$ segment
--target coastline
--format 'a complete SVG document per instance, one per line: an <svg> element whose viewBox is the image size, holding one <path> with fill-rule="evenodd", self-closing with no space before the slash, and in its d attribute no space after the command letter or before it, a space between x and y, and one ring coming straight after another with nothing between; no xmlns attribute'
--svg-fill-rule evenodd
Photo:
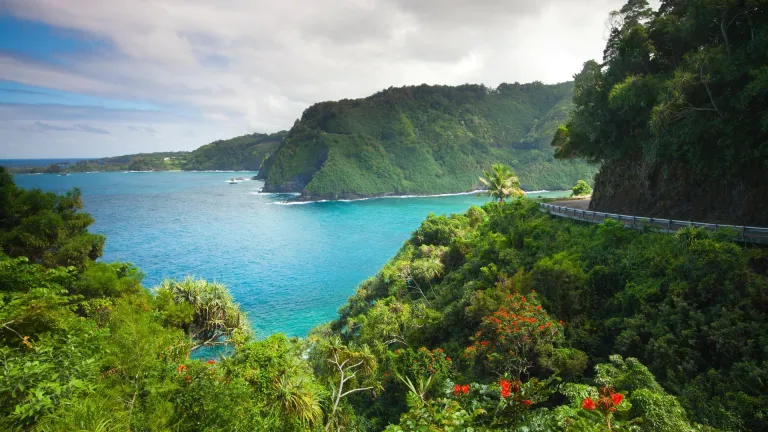
<svg viewBox="0 0 768 432"><path fill-rule="evenodd" d="M398 199L421 198L431 198L482 194L487 191L480 189L476 190L454 193L432 194L393 194L379 195L367 197L344 199L301 199L301 195L294 200L282 201L271 203L278 205L300 205L317 203L340 202L355 202L379 199ZM258 194L283 195L291 194L295 195L295 192L265 192L259 191ZM540 193L557 192L548 190L537 190L533 191L524 191L526 195Z"/></svg>
<svg viewBox="0 0 768 432"><path fill-rule="evenodd" d="M149 170L145 171L125 170L107 170L103 171L80 171L68 172L67 175L82 174L109 173L182 173L186 172L207 173L258 173L258 170ZM35 172L15 172L11 171L11 175L50 175L57 176L61 173Z"/></svg>

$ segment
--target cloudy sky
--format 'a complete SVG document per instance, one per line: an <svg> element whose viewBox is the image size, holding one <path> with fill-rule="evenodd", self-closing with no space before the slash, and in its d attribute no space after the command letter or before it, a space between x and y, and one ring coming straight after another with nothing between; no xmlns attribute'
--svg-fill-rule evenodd
<svg viewBox="0 0 768 432"><path fill-rule="evenodd" d="M483 83L493 87L502 82L560 82L569 80L587 58L600 58L605 44L605 22L609 12L622 6L622 0L111 0L0 0L0 158L92 157L151 151L190 150L211 141L254 132L272 132L289 128L304 109L315 102L367 96L383 88L401 85Z"/></svg>

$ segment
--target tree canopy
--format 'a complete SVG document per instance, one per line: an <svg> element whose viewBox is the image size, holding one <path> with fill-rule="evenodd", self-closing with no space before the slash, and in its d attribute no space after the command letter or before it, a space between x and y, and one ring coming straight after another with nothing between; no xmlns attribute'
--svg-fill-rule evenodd
<svg viewBox="0 0 768 432"><path fill-rule="evenodd" d="M768 116L765 111L768 106L768 8L765 2L750 0L662 0L658 11L652 11L645 0L632 0L609 18L610 32L602 63L590 59L574 78L574 108L566 125L559 128L553 140L558 158L580 156L602 164L593 200L596 209L611 211L635 211L669 217L768 225L768 215L754 204L768 199L764 178L768 178Z"/></svg>

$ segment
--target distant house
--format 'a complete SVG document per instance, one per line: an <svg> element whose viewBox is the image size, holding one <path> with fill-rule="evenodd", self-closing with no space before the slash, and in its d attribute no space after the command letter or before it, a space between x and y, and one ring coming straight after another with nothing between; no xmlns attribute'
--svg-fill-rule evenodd
<svg viewBox="0 0 768 432"><path fill-rule="evenodd" d="M163 159L164 161L168 161L172 159L173 158L168 157L164 157Z"/></svg>

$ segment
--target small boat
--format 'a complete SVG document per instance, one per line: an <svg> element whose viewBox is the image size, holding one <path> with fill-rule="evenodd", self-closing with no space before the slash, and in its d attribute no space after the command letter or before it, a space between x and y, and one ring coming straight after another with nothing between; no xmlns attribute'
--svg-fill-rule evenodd
<svg viewBox="0 0 768 432"><path fill-rule="evenodd" d="M236 184L239 182L235 179L233 178L229 180L229 184Z"/></svg>
<svg viewBox="0 0 768 432"><path fill-rule="evenodd" d="M60 173L59 176L68 176L69 174L65 172L64 173Z"/></svg>

